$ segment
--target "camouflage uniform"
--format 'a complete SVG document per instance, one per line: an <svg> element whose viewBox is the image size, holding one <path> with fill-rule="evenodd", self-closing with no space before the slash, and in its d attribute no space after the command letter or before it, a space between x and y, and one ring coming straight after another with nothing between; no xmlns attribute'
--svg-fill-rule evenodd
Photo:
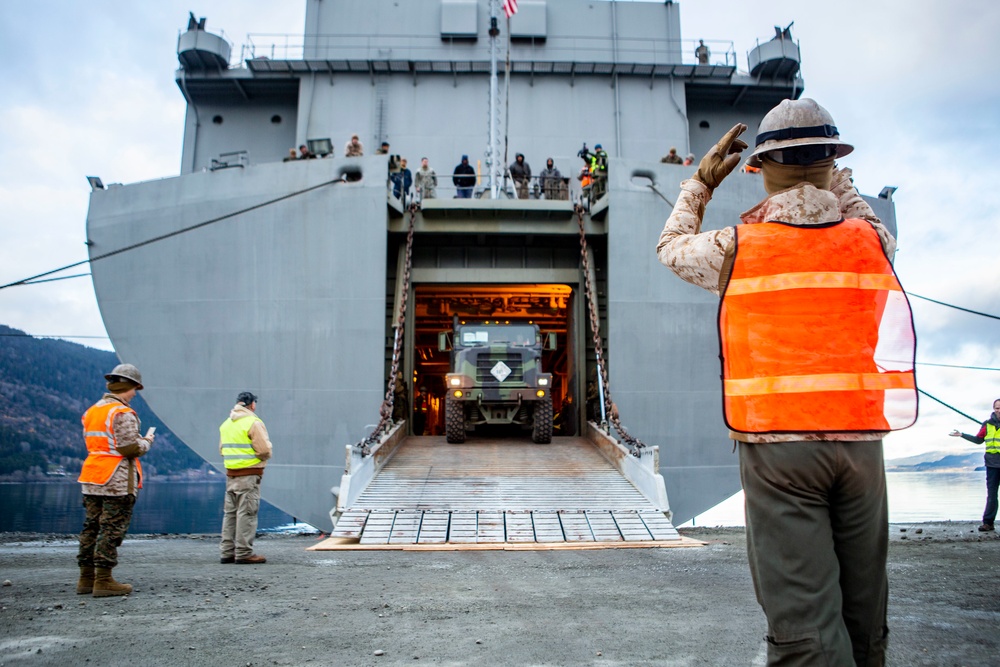
<svg viewBox="0 0 1000 667"><path fill-rule="evenodd" d="M117 548L121 545L128 528L136 499L136 495L107 496L83 495L83 503L86 513L83 528L79 537L78 566L114 569L118 562Z"/></svg>
<svg viewBox="0 0 1000 667"><path fill-rule="evenodd" d="M134 467L130 466L128 459L123 459L105 485L81 483L83 494L83 505L86 511L83 528L79 537L78 565L82 567L114 568L118 562L117 551L128 529L138 490L133 477L133 489L129 492L129 476L135 474ZM112 428L119 446L139 444L140 457L149 451L151 442L139 436L140 424L138 417L131 413L121 413L115 416ZM126 404L118 395L106 393L98 404L116 401Z"/></svg>
<svg viewBox="0 0 1000 667"><path fill-rule="evenodd" d="M414 179L414 185L416 189L420 194L421 199L431 199L436 198L437 176L433 168L421 166L416 172Z"/></svg>
<svg viewBox="0 0 1000 667"><path fill-rule="evenodd" d="M848 432L824 433L749 434L729 432L739 442L740 476L745 493L748 558L757 599L768 620L767 643L768 665L803 666L814 664L883 666L888 634L886 615L888 588L886 569L888 512L881 440L885 433ZM712 191L697 179L683 181L679 198L657 244L658 259L682 279L718 295L724 292L736 254L734 227L701 232L702 217ZM876 231L886 256L892 258L896 242L853 187L848 168L834 171L829 191L804 182L774 193L740 217L744 224L781 220L804 226L850 218L866 219Z"/></svg>

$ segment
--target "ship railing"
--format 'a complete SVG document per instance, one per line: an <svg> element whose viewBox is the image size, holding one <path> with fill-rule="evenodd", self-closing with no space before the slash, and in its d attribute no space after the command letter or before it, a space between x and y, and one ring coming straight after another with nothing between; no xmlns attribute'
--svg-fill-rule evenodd
<svg viewBox="0 0 1000 667"><path fill-rule="evenodd" d="M488 39L472 43L461 40L442 40L440 36L405 34L361 34L333 33L310 35L307 42L300 34L249 34L238 52L234 49L232 67L244 67L247 60L260 59L297 61L308 60L344 61L358 64L358 71L369 71L367 61L383 63L387 72L488 72L489 54ZM542 41L519 40L511 46L512 72L572 74L576 63L595 63L593 74L610 74L615 64L656 65L700 64L695 53L700 40L680 39L618 37L616 45L610 38L598 36L550 37ZM708 64L737 68L737 56L733 41L703 39L710 52ZM500 62L500 72L506 66Z"/></svg>
<svg viewBox="0 0 1000 667"><path fill-rule="evenodd" d="M501 198L516 199L582 202L589 198L590 188L584 189L579 179L532 176L519 183L508 177L499 188ZM492 190L488 174L476 174L476 184L471 188L459 188L453 184L451 174L442 175L438 174L438 185L434 190L433 198L442 199L460 198L459 190L471 190L471 194L468 198L490 198ZM425 194L413 185L404 191L390 176L386 183L387 192L405 208L412 202L421 202Z"/></svg>

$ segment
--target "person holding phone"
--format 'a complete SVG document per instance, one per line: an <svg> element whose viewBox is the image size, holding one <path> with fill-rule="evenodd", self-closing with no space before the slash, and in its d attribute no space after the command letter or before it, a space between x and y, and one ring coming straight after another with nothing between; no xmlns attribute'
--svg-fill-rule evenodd
<svg viewBox="0 0 1000 667"><path fill-rule="evenodd" d="M238 395L237 401L229 416L220 426L220 448L227 475L225 503L220 548L222 564L266 564L266 557L253 553L253 545L258 523L258 513L261 495L261 482L265 466L272 454L272 446L264 422L255 414L258 397L251 392L245 391Z"/></svg>
<svg viewBox="0 0 1000 667"><path fill-rule="evenodd" d="M144 437L140 437L141 427L140 421L130 402L143 387L141 374L132 364L119 364L106 376L107 391L100 400L88 409L82 418L84 436L88 452L79 476L86 513L83 528L79 537L78 563L80 570L76 593L102 597L127 595L132 592L132 586L113 580L112 569L118 565L117 549L121 544L129 526L138 491L142 486L142 468L138 459L149 451L154 439L153 429Z"/></svg>

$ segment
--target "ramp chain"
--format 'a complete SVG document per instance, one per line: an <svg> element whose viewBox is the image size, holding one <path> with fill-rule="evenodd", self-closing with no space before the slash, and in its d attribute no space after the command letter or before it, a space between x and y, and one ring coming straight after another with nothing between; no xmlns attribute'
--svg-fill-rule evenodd
<svg viewBox="0 0 1000 667"><path fill-rule="evenodd" d="M586 298L588 306L590 324L600 380L604 394L609 420L625 445L633 456L640 457L645 444L630 434L621 423L617 407L614 403L610 391L609 377L603 351L600 333L597 303L592 283L587 243L584 225L583 210L582 206L577 203L574 207L578 222Z"/></svg>
<svg viewBox="0 0 1000 667"><path fill-rule="evenodd" d="M399 300L399 315L395 327L395 333L391 367L388 379L386 394L379 410L380 419L373 431L355 446L360 449L362 456L369 456L371 452L371 445L391 429L393 423L392 418L396 380L398 375L402 348L412 264L412 249L415 217L420 208L419 204L414 202L408 207L409 219L404 266L403 283Z"/></svg>

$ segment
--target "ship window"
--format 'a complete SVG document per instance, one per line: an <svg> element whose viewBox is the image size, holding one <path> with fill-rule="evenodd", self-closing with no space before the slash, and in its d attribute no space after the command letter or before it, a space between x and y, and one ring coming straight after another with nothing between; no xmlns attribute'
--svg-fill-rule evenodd
<svg viewBox="0 0 1000 667"><path fill-rule="evenodd" d="M279 115L273 115L270 120L272 124L280 124L282 121L282 117Z"/></svg>
<svg viewBox="0 0 1000 667"><path fill-rule="evenodd" d="M708 121L707 120L704 120L700 121L699 126L702 129L709 129L710 125Z"/></svg>
<svg viewBox="0 0 1000 667"><path fill-rule="evenodd" d="M215 115L212 120L213 123L217 125L221 125L223 122L223 117L220 115Z"/></svg>

